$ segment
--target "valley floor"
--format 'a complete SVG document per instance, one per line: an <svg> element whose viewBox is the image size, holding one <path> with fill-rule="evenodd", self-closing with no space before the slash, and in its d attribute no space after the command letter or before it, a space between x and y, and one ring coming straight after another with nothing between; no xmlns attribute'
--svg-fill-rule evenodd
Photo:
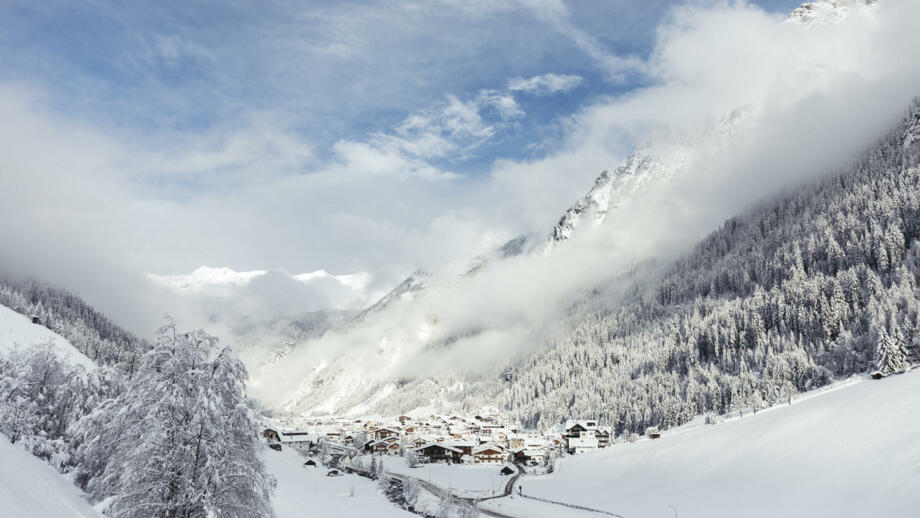
<svg viewBox="0 0 920 518"><path fill-rule="evenodd" d="M354 475L345 475L337 477L326 477L327 470L321 466L315 467L304 467L305 458L291 448L286 448L281 452L265 449L264 460L268 472L277 478L277 486L272 501L278 518L303 518L320 517L365 518L415 517L416 515L398 508L388 501L378 490L378 485L374 481Z"/></svg>
<svg viewBox="0 0 920 518"><path fill-rule="evenodd" d="M856 516L917 517L920 498L920 370L878 381L867 380L842 386L793 403L711 426L693 424L663 433L661 439L618 445L598 452L561 460L554 475L521 478L523 494L607 510L628 517L662 518L775 517ZM560 508L559 513L545 516L569 516Z"/></svg>

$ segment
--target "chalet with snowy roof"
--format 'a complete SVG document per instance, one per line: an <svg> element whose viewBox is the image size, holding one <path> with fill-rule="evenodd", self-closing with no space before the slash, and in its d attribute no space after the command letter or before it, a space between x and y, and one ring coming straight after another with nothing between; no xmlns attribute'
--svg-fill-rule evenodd
<svg viewBox="0 0 920 518"><path fill-rule="evenodd" d="M400 431L396 429L390 428L380 428L373 431L373 435L374 439L379 441L385 439L392 437L399 437Z"/></svg>
<svg viewBox="0 0 920 518"><path fill-rule="evenodd" d="M533 466L544 463L547 457L547 454L545 450L537 449L533 449L519 448L513 452L513 457L515 461L526 465Z"/></svg>
<svg viewBox="0 0 920 518"><path fill-rule="evenodd" d="M508 445L509 449L514 449L524 447L526 442L526 438L522 435L518 434L513 434L508 437Z"/></svg>
<svg viewBox="0 0 920 518"><path fill-rule="evenodd" d="M608 446L610 442L611 430L609 427L599 427L596 420L575 420L566 423L563 436L566 442L566 450L570 453L581 453Z"/></svg>
<svg viewBox="0 0 920 518"><path fill-rule="evenodd" d="M262 435L270 445L283 445L291 447L299 451L308 451L315 444L313 435L307 432L293 431L282 431L271 428L268 428L263 431Z"/></svg>
<svg viewBox="0 0 920 518"><path fill-rule="evenodd" d="M507 457L507 454L503 448L494 444L484 444L472 449L472 454L476 463L479 464L500 464L504 463Z"/></svg>
<svg viewBox="0 0 920 518"><path fill-rule="evenodd" d="M389 437L383 440L371 443L370 448L373 453L379 454L396 455L399 453L401 445L396 437Z"/></svg>
<svg viewBox="0 0 920 518"><path fill-rule="evenodd" d="M579 454L598 449L600 443L597 434L597 425L596 421L588 420L586 421L571 421L566 424L564 436L566 443L566 450L572 454Z"/></svg>
<svg viewBox="0 0 920 518"><path fill-rule="evenodd" d="M448 444L453 447L459 449L465 455L471 455L475 447L478 446L478 442L466 441L453 441Z"/></svg>
<svg viewBox="0 0 920 518"><path fill-rule="evenodd" d="M603 448L607 447L610 443L611 433L611 429L606 427L597 427L599 428L595 431L595 435L598 440L598 447Z"/></svg>
<svg viewBox="0 0 920 518"><path fill-rule="evenodd" d="M413 450L422 462L431 463L459 463L463 455L463 451L448 444L438 443L431 443Z"/></svg>

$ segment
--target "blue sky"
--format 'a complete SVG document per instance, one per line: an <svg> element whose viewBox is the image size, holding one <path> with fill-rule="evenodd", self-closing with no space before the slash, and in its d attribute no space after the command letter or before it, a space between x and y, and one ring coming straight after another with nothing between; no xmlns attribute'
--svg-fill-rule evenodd
<svg viewBox="0 0 920 518"><path fill-rule="evenodd" d="M339 140L363 141L373 133L389 132L415 111L433 109L452 96L467 103L484 90L503 90L510 80L551 73L580 76L580 85L554 95L518 95L514 97L524 115L506 121L483 109L487 122L501 122L493 135L466 152L448 153L430 160L439 167L468 175L486 174L495 158L522 158L542 155L560 130L557 121L600 96L621 94L643 83L643 77L628 69L614 74L576 40L582 36L603 55L647 58L659 23L675 2L663 0L617 0L606 2L579 1L413 2L271 2L257 7L245 2L159 2L151 4L96 2L10 2L0 12L0 58L6 64L0 72L2 81L20 81L43 89L52 110L92 122L106 131L157 140L184 139L187 135L242 125L254 114L268 118L309 142L312 160L301 165L305 173L333 155L332 146ZM789 12L798 0L765 0L757 3L770 11ZM205 188L192 180L188 188Z"/></svg>

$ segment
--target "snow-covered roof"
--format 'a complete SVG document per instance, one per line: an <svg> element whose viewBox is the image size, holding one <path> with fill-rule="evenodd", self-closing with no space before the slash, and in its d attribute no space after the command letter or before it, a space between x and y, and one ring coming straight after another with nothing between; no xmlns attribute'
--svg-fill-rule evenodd
<svg viewBox="0 0 920 518"><path fill-rule="evenodd" d="M412 451L417 452L422 451L430 447L434 446L442 448L446 450L458 453L462 453L462 450L459 449L444 443L429 443L422 446L413 449Z"/></svg>
<svg viewBox="0 0 920 518"><path fill-rule="evenodd" d="M487 450L494 450L500 453L504 453L504 449L501 447L492 443L487 443L476 447L472 450L474 454L476 453L480 453Z"/></svg>

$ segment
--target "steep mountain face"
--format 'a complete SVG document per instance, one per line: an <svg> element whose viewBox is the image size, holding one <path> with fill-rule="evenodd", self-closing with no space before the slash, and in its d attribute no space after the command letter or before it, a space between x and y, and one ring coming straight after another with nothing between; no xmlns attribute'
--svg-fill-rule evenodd
<svg viewBox="0 0 920 518"><path fill-rule="evenodd" d="M322 346L344 351L337 358L304 362L280 392L271 394L274 407L294 412L380 411L393 413L438 402L455 407L500 403L530 425L548 425L567 415L596 416L625 429L640 431L645 425L669 426L706 410L722 410L749 400L756 391L762 400L775 401L784 394L823 384L837 375L864 370L874 362L874 351L867 344L869 330L860 327L861 341L849 342L834 359L802 348L797 340L826 341L829 336L807 335L797 328L790 339L788 321L773 331L773 344L760 346L751 357L732 352L724 342L713 350L673 353L660 344L708 343L730 336L747 336L720 327L740 302L724 302L702 287L680 302L659 300L658 287L624 275L617 290L635 284L636 296L614 309L588 309L596 305L576 301L569 309L562 336L527 334L525 339L548 344L540 353L493 364L489 374L473 378L441 371L432 376L422 355L436 349L449 357L457 342L495 347L497 342L477 339L500 333L526 319L481 317L489 322L474 322L462 315L446 335L436 311L401 303L420 299L433 304L458 285L478 282L491 271L489 265L508 264L510 258L556 258L576 246L564 244L611 222L610 215L645 191L682 177L695 166L723 153L738 134L758 125L763 115L757 105L737 107L696 130L656 134L616 167L601 174L587 194L568 209L546 239L523 236L474 262L467 274L452 280L413 275L347 326L334 332L335 338ZM874 3L852 0L802 6L809 13L851 13ZM702 305L694 309L709 327L692 327L698 335L669 333L670 328L687 329L692 326L682 322L687 305L698 299ZM818 322L822 317L806 309L818 299L801 299L789 293L782 296L795 301L793 310ZM782 258L774 257L776 242L746 244L748 248L777 261L796 254L786 249ZM916 133L912 121L899 129L900 146L910 150ZM689 367L674 358L693 358L694 366L706 365L706 372L689 374ZM832 18L800 14L792 16L791 23L805 23ZM621 398L630 393L636 404L627 408L607 404ZM688 396L684 388L690 379L708 386ZM687 279L711 278L703 269L686 272ZM736 264L756 263L762 256L735 258ZM265 377L279 380L287 374L278 370L265 373ZM773 388L757 385L759 378L778 384ZM414 366L412 372L393 368L399 364ZM604 291L594 285L585 298ZM801 236L812 235L814 228L803 228ZM773 285L764 281L762 289L770 290ZM406 313L414 313L413 318L400 319ZM655 275L667 265L656 265Z"/></svg>
<svg viewBox="0 0 920 518"><path fill-rule="evenodd" d="M500 403L529 425L548 425L570 415L593 416L612 424L620 431L639 431L648 426L674 426L707 411L722 412L780 402L797 392L819 387L834 379L873 369L898 371L920 360L920 157L920 105L915 105L900 126L851 169L808 188L798 189L750 213L729 220L668 271L660 282L639 286L619 309L581 314L572 333L515 366L513 380L505 386Z"/></svg>
<svg viewBox="0 0 920 518"><path fill-rule="evenodd" d="M608 214L643 190L657 183L666 183L681 175L697 159L724 148L729 137L739 130L756 123L759 116L756 109L749 107L739 107L699 131L657 138L641 146L611 171L603 171L585 196L580 199L564 213L552 231L548 240L538 248L545 253L577 234L579 228L600 226L607 218ZM830 0L819 2L807 2L792 12L787 22L806 25L834 23L843 19L857 10L864 10L875 5L877 0Z"/></svg>
<svg viewBox="0 0 920 518"><path fill-rule="evenodd" d="M669 137L662 137L641 147L631 154L611 172L603 171L589 192L566 211L554 228L549 238L542 246L542 251L546 253L562 242L568 240L585 227L589 229L602 225L610 213L643 190L655 184L667 183L683 172L697 159L723 149L729 137L744 125L752 123L756 117L751 109L736 109L698 132L685 132Z"/></svg>
<svg viewBox="0 0 920 518"><path fill-rule="evenodd" d="M421 270L418 270L404 280L392 290L385 295L379 300L359 313L354 320L358 321L362 320L368 316L382 311L400 302L407 302L412 300L416 293L426 288L426 282L429 278L429 274Z"/></svg>
<svg viewBox="0 0 920 518"><path fill-rule="evenodd" d="M387 414L437 401L445 408L470 408L495 403L526 425L544 429L572 416L590 416L614 426L617 433L640 432L649 426L673 427L707 412L721 413L784 402L793 395L854 374L877 369L885 373L901 371L920 359L920 103L914 105L900 124L851 168L810 186L804 186L750 212L731 219L653 281L625 275L619 283L632 286L623 302L612 308L577 303L568 314L572 330L524 358L495 366L490 375L471 379L422 378L393 389L374 400L372 408Z"/></svg>

